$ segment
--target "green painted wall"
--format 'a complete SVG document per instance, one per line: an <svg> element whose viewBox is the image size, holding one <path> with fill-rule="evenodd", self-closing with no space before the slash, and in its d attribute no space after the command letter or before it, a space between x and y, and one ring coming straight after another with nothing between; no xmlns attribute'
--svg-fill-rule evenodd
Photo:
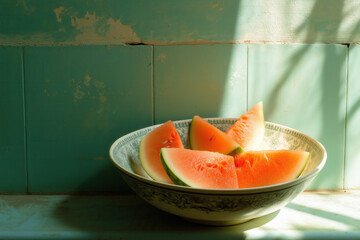
<svg viewBox="0 0 360 240"><path fill-rule="evenodd" d="M339 1L312 0L308 1L204 1L176 0L92 1L88 0L74 1L56 0L0 1L0 193L129 192L128 188L110 162L108 150L112 142L119 137L136 129L169 120L189 118L196 114L206 117L237 117L261 99L264 103L266 120L284 124L304 132L321 141L328 150L328 161L324 170L309 188L318 189L360 188L360 181L355 170L360 163L358 140L358 117L360 110L358 102L360 44L360 2L355 0Z"/></svg>
<svg viewBox="0 0 360 240"><path fill-rule="evenodd" d="M111 144L120 136L153 123L152 110L152 46L82 46L74 47L66 46L64 47L26 47L24 51L26 85L25 83L27 135L28 187L30 192L104 191L115 191L126 187L122 180L118 180L119 174L110 162L108 151Z"/></svg>
<svg viewBox="0 0 360 240"><path fill-rule="evenodd" d="M22 47L0 47L0 192L5 193L19 193L27 191L27 182L26 155L25 148L26 144L25 137L24 90L23 65L23 51Z"/></svg>
<svg viewBox="0 0 360 240"><path fill-rule="evenodd" d="M0 0L0 44L41 45L67 44L71 45L86 44L140 43L163 44L173 43L236 42L246 43L253 42L292 42L296 43L303 42L311 43L315 42L336 43L349 42L353 43L360 42L360 4L358 0L295 0L291 1L285 0L174 0L135 0L129 1L107 0L51 0Z"/></svg>
<svg viewBox="0 0 360 240"><path fill-rule="evenodd" d="M346 133L346 142L345 175L344 188L360 188L360 176L357 170L360 168L360 143L359 139L360 135L360 130L359 126L360 120L360 71L359 67L360 65L360 45L351 45L349 49L349 57L348 80L347 109L346 120L347 124Z"/></svg>

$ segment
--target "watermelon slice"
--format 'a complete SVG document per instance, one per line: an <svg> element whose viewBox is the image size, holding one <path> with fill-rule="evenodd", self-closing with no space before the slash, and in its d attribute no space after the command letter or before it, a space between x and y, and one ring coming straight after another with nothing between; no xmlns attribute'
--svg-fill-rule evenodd
<svg viewBox="0 0 360 240"><path fill-rule="evenodd" d="M263 138L265 130L265 126L263 108L263 104L264 103L260 102L254 106L246 113L241 116L229 129L226 134L232 138L241 146L244 151L255 150L259 147Z"/></svg>
<svg viewBox="0 0 360 240"><path fill-rule="evenodd" d="M181 185L200 188L223 189L234 189L238 188L238 182L236 176L235 166L233 157L219 153L206 151L200 151L187 149L171 148L161 148L161 160L168 174L174 183Z"/></svg>
<svg viewBox="0 0 360 240"><path fill-rule="evenodd" d="M160 152L161 148L171 147L172 148L184 148L180 137L175 127L174 123L170 120L156 128L147 134L141 141L139 148L139 152L141 164L143 168L147 173L150 177L157 181L168 183L173 183L166 173L162 165L160 158Z"/></svg>
<svg viewBox="0 0 360 240"><path fill-rule="evenodd" d="M239 188L246 188L257 187L276 184L289 181L298 177L302 172L309 158L309 153L304 151L294 150L265 150L263 151L250 151L235 155L234 158Z"/></svg>
<svg viewBox="0 0 360 240"><path fill-rule="evenodd" d="M194 116L191 123L189 136L191 149L196 150L200 150L216 152L233 155L239 153L243 151L239 144L234 141L231 137L227 135L219 129L212 125L204 119L198 116Z"/></svg>

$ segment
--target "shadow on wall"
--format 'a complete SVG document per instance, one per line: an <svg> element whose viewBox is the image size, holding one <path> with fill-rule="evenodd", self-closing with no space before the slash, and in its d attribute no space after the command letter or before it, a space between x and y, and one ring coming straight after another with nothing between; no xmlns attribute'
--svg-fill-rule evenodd
<svg viewBox="0 0 360 240"><path fill-rule="evenodd" d="M310 187L320 189L335 189L343 187L344 148L346 96L345 92L346 84L347 50L346 46L334 44L302 44L294 45L268 46L274 49L275 59L268 59L267 65L277 69L272 72L276 79L271 79L273 83L269 79L263 80L264 74L254 74L254 80L259 84L267 81L270 90L263 90L265 116L266 120L277 122L297 129L313 137L325 145L328 155L328 161L323 170ZM315 1L308 18L294 32L300 37L305 36L304 42L312 43L317 42L326 42L326 35L330 32L336 37L345 13L344 8L345 1L320 1ZM323 22L321 17L325 12L332 15L332 22ZM254 61L261 61L261 56ZM266 70L269 66L263 66ZM322 30L326 32L321 34Z"/></svg>
<svg viewBox="0 0 360 240"><path fill-rule="evenodd" d="M343 188L343 174L344 160L345 130L346 89L347 49L338 49L329 47L324 53L321 72L321 99L319 107L321 110L322 115L320 124L321 130L317 137L324 145L328 153L328 161L322 172L319 175L317 181L313 187L320 189L332 188L334 189ZM345 1L341 0L339 1L333 1L330 3L322 1L317 1L314 6L308 21L298 28L297 33L300 33L306 29L310 29L321 24L317 20L317 16L323 13L327 6L331 5L330 11L333 21L330 23L335 37L342 22L345 12ZM315 35L310 32L307 35L307 39L311 40L311 38L323 42L327 41L320 35ZM333 60L338 58L338 62Z"/></svg>

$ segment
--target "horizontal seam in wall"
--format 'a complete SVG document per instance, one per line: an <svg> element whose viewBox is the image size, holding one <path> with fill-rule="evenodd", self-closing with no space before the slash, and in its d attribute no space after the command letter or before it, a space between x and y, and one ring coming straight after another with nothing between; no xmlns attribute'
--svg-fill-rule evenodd
<svg viewBox="0 0 360 240"><path fill-rule="evenodd" d="M241 41L232 41L228 42L214 41L201 41L193 40L195 41L175 42L157 42L147 41L136 43L118 43L114 42L110 43L109 42L91 43L59 43L26 43L22 42L16 43L18 42L10 43L0 43L0 47L15 46L29 47L34 46L55 46L53 47L60 46L98 46L105 45L109 46L113 45L116 46L120 45L125 46L163 46L186 45L204 45L227 44L272 44L287 45L296 44L300 45L305 44L334 44L345 45L349 46L351 44L360 44L360 42L299 42L293 41L295 42L289 41L247 41L249 40Z"/></svg>

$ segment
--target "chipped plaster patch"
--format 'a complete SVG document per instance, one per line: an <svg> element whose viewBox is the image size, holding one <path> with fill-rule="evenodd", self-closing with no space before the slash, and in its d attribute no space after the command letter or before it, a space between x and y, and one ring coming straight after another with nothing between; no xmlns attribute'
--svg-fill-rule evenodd
<svg viewBox="0 0 360 240"><path fill-rule="evenodd" d="M82 89L81 86L77 86L74 93L73 94L74 98L74 102L76 102L80 100L85 96L85 92L80 89Z"/></svg>
<svg viewBox="0 0 360 240"><path fill-rule="evenodd" d="M90 86L90 84L91 78L89 74L86 74L84 78L84 83L86 86Z"/></svg>
<svg viewBox="0 0 360 240"><path fill-rule="evenodd" d="M237 84L239 83L241 76L241 75L238 71L234 71L230 78L229 83L231 87L233 87Z"/></svg>
<svg viewBox="0 0 360 240"><path fill-rule="evenodd" d="M104 88L105 86L104 82L98 81L95 80L94 83L95 87L98 88Z"/></svg>
<svg viewBox="0 0 360 240"><path fill-rule="evenodd" d="M164 63L166 61L167 55L167 54L162 53L158 55L157 60L159 62Z"/></svg>
<svg viewBox="0 0 360 240"><path fill-rule="evenodd" d="M71 17L71 26L75 27L76 25L76 23L74 17Z"/></svg>
<svg viewBox="0 0 360 240"><path fill-rule="evenodd" d="M215 4L210 5L210 7L215 8L219 7L220 6L220 2L218 2Z"/></svg>
<svg viewBox="0 0 360 240"><path fill-rule="evenodd" d="M72 81L75 85L75 87L73 92L74 102L77 102L85 97L89 99L97 99L99 102L101 104L105 103L107 101L107 97L106 95L107 93L105 89L105 83L101 81L99 81L95 79L93 80L89 73L86 71L85 75L83 79L79 81L77 81L73 79ZM104 106L100 105L102 106L99 107L98 112L100 113L104 110Z"/></svg>
<svg viewBox="0 0 360 240"><path fill-rule="evenodd" d="M99 99L100 103L105 103L107 101L107 97L106 97L105 93L101 92L99 92Z"/></svg>
<svg viewBox="0 0 360 240"><path fill-rule="evenodd" d="M220 7L221 2L218 2L215 4L208 5L212 8L218 8L219 11L223 11L225 9L222 7Z"/></svg>
<svg viewBox="0 0 360 240"><path fill-rule="evenodd" d="M63 14L63 13L65 9L63 6L61 6L53 10L56 16L57 22L61 23L62 21L62 17L59 15Z"/></svg>
<svg viewBox="0 0 360 240"><path fill-rule="evenodd" d="M120 18L116 20L112 18L105 19L104 17L100 16L96 16L95 12L91 14L88 11L85 16L82 18L75 16L71 16L71 22L72 26L76 28L80 32L75 36L75 41L81 42L94 43L135 43L142 42L140 38L131 27L131 25L127 25L122 23Z"/></svg>

